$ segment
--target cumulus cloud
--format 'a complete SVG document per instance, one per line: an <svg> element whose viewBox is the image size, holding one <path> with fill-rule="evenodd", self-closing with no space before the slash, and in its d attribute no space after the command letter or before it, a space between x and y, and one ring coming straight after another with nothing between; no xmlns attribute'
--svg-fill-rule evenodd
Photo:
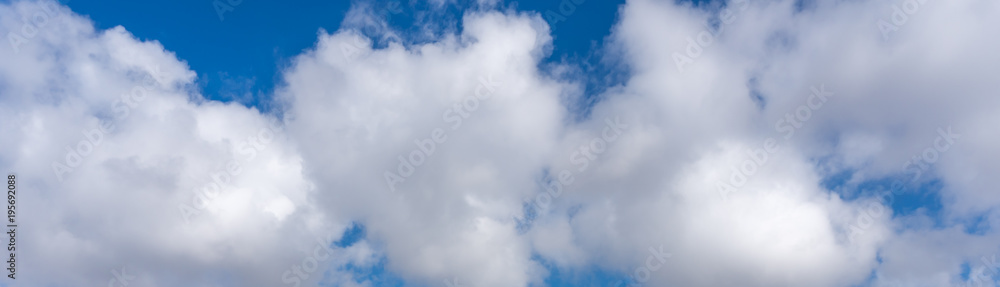
<svg viewBox="0 0 1000 287"><path fill-rule="evenodd" d="M281 285L280 272L301 261L315 238L331 233L338 235L348 222L325 218L307 198L314 187L302 174L301 157L285 134L283 124L274 117L238 104L213 102L192 91L195 73L157 42L140 42L121 27L98 32L88 20L54 3L16 2L0 6L2 25L13 35L20 32L22 16L43 15L48 20L30 20L38 31L23 35L27 41L0 45L0 100L3 119L2 166L17 174L20 191L19 206L21 223L19 252L21 276L15 282L24 286L109 284L117 272L135 283L166 286Z"/></svg>
<svg viewBox="0 0 1000 287"><path fill-rule="evenodd" d="M156 41L139 41L121 26L100 32L85 18L49 1L0 4L0 27L9 32L0 55L1 166L18 174L23 212L23 286L105 284L125 270L137 283L153 286L378 286L351 269L381 266L413 285L520 286L543 285L553 271L602 269L632 283L654 286L942 286L989 281L995 266L999 197L991 188L998 166L996 74L1000 5L993 1L731 1L705 9L668 1L636 0L625 3L609 38L609 55L626 61L630 78L600 95L585 115L576 110L583 80L552 75L537 68L551 50L552 36L541 14L481 9L464 14L460 31L415 44L404 41L365 6L352 11L344 25L378 25L378 37L350 29L319 33L315 46L293 59L273 97L281 108L268 113L237 103L207 100L197 92L194 71ZM898 208L905 201L928 192L941 199L939 212ZM347 244L341 236L363 225L363 237Z"/></svg>

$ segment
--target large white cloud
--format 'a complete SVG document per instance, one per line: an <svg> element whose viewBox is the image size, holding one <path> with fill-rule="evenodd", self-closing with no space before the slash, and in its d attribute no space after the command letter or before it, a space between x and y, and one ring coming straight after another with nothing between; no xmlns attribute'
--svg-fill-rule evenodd
<svg viewBox="0 0 1000 287"><path fill-rule="evenodd" d="M294 59L274 97L281 107L276 116L237 104L206 100L194 90L195 73L158 43L138 41L122 27L97 32L89 21L56 4L24 2L0 5L0 26L10 33L0 49L0 133L0 166L18 173L21 195L23 286L105 284L124 266L137 283L153 286L289 286L294 284L372 285L343 267L380 264L409 283L425 285L512 286L542 285L549 272L537 258L559 269L589 270L592 266L626 275L649 286L849 286L858 285L947 286L961 283L964 263L972 274L991 271L980 259L997 253L998 195L991 189L998 159L996 73L1000 5L994 1L733 1L711 12L668 1L629 0L611 33L612 57L624 58L631 76L621 85L608 90L584 117L574 113L583 79L560 80L537 69L552 41L541 15L481 9L465 13L461 32L421 44L397 45L398 33L382 29L389 47L372 50L370 40L349 29L319 34L316 46ZM895 217L887 202L859 183L884 179L908 179L921 175L907 190L931 181L940 186L943 209L937 217L920 212ZM348 248L322 249L355 221L365 226L366 239ZM351 13L346 25L375 21L363 7ZM835 191L823 181L840 174L850 175ZM975 218L983 218L977 232L965 232ZM38 26L33 34L20 20L27 18Z"/></svg>
<svg viewBox="0 0 1000 287"><path fill-rule="evenodd" d="M614 217L618 227L612 235L593 235L592 246L621 246L632 253L632 262L641 262L646 246L673 245L680 256L654 279L694 286L743 285L843 286L865 282L875 268L878 282L918 282L959 283L962 259L977 264L980 255L996 254L997 246L963 244L970 240L996 240L994 232L974 236L959 232L946 239L964 252L941 251L939 275L923 272L902 274L877 268L876 250L881 260L906 267L896 256L904 256L891 229L912 228L912 223L889 224L890 215L863 199L847 204L821 186L821 179L844 171L853 172L848 188L858 188L856 183L900 174L909 181L920 165L905 166L909 159L926 155L920 180L940 179L943 187L945 225L960 224L961 218L996 206L986 178L976 171L996 169L984 142L996 143L983 126L999 107L990 82L995 82L996 40L988 37L1000 7L989 1L913 2L887 3L906 8L907 21L883 38L877 24L880 18L891 22L894 10L883 1L812 1L800 10L797 1L731 2L718 17L669 3L631 0L624 10L614 36L622 45L636 73L626 85L624 95L612 95L596 108L594 119L613 114L634 114L636 144L622 143L611 148L644 155L626 165L623 157L610 156L602 174L617 174L613 169L629 168L619 183L602 177L585 187L601 186L590 192L599 196L616 189L647 200L614 200L592 211L596 214L581 218L577 229L584 233ZM781 150L724 203L703 199L714 195L716 182L734 174L728 168L752 157L742 150L760 148L772 136ZM829 99L814 96L813 88L830 91ZM918 242L925 231L902 231L912 237ZM721 32L715 33L702 23L720 23ZM615 236L643 241L623 244Z"/></svg>
<svg viewBox="0 0 1000 287"><path fill-rule="evenodd" d="M289 129L304 154L310 154L304 162L307 174L317 182L317 203L336 215L362 220L373 235L385 243L389 267L410 278L430 284L442 284L443 280L454 280L478 286L522 286L530 282L540 282L543 270L531 260L531 249L526 239L518 234L513 216L521 211L524 198L533 193L540 170L557 142L565 112L560 100L561 84L541 77L535 68L543 47L549 40L540 19L519 15L506 15L494 12L466 16L463 33L430 44L408 47L392 44L386 49L371 50L364 39L349 32L321 36L316 49L299 57L286 75L287 86L280 94L288 106Z"/></svg>
<svg viewBox="0 0 1000 287"><path fill-rule="evenodd" d="M303 175L300 155L285 134L283 124L271 116L238 104L208 101L192 91L195 73L157 42L140 42L121 27L96 32L91 22L54 3L17 2L0 5L0 24L18 40L0 46L0 110L3 114L2 169L17 172L19 188L19 277L13 282L21 286L64 285L104 285L123 273L134 284L157 286L281 285L282 272L306 259L318 237L335 240L348 222L325 218L308 199L313 186ZM21 15L26 16L35 30L22 28ZM222 186L213 186L216 177Z"/></svg>

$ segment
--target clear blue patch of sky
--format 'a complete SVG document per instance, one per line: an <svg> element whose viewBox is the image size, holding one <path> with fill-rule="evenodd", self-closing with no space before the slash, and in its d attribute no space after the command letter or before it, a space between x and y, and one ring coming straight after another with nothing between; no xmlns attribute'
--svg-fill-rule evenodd
<svg viewBox="0 0 1000 287"><path fill-rule="evenodd" d="M333 246L341 248L345 248L353 245L362 239L366 238L366 231L364 225L356 222L353 222L351 226L345 230L343 234L339 240L333 243Z"/></svg>

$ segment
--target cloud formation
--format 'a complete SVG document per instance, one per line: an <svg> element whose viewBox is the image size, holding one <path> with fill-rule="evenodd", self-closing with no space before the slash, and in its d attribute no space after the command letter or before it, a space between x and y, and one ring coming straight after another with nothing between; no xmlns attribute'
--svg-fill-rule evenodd
<svg viewBox="0 0 1000 287"><path fill-rule="evenodd" d="M995 284L1000 199L991 176L1000 172L996 82L1000 2L981 0L933 1L732 1L705 9L668 1L634 0L624 5L609 38L609 56L625 61L630 78L600 95L580 95L583 80L538 70L551 48L552 36L541 14L486 8L466 12L460 30L426 42L403 45L392 30L376 41L347 28L331 33L320 31L316 45L291 61L273 98L281 108L266 113L238 103L207 100L197 92L195 72L157 41L140 41L120 26L99 32L90 21L55 3L21 1L0 5L0 24L8 42L0 47L0 166L21 178L23 221L23 273L16 286L104 284L123 279L150 286L378 286L376 280L355 271L380 266L411 285L540 286L555 271L599 269L647 286L951 286L970 283ZM925 196L938 197L938 209L906 203ZM583 114L573 108L586 96L600 99ZM363 225L362 238L340 238ZM372 42L387 40L386 48L372 48ZM562 62L554 71L574 68Z"/></svg>

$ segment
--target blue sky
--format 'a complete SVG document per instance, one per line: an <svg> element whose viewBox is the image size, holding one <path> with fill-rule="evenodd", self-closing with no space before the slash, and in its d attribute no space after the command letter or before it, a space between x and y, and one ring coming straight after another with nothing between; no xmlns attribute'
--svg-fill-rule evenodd
<svg viewBox="0 0 1000 287"><path fill-rule="evenodd" d="M161 1L114 1L73 0L64 2L76 12L90 17L98 28L105 29L120 25L141 39L159 41L187 63L199 76L199 86L208 98L224 101L236 100L251 105L258 105L262 97L266 98L281 81L280 70L289 64L290 58L315 45L317 30L337 31L351 6L351 1L316 1L302 0L280 1L241 1L235 6L225 5L217 10L213 1L195 0ZM547 61L567 61L591 65L599 74L588 74L598 79L610 73L612 68L601 64L599 51L615 22L618 8L625 1L585 1L564 15L559 7L561 1L545 0L541 1L505 1L504 5L513 9L544 14L548 12L559 14L554 34L553 49ZM387 18L394 29L405 30L414 24L415 13L427 13L426 3L418 3L414 6L398 1L360 1L376 7L400 7L398 13L389 12ZM457 21L469 3L449 3L443 18ZM598 90L616 82L592 84Z"/></svg>
<svg viewBox="0 0 1000 287"><path fill-rule="evenodd" d="M0 166L24 176L26 210L46 210L45 216L27 217L22 238L56 247L24 246L25 270L60 263L66 275L26 276L25 285L0 281L1 286L77 286L120 279L121 269L137 274L134 285L197 285L368 286L614 286L640 282L644 286L946 286L1000 282L1000 268L989 259L1000 251L1000 197L993 188L1000 165L995 66L1000 42L988 36L1000 22L1000 4L981 0L932 1L896 0L820 1L614 0L468 1L274 1L242 0L116 1L66 0L55 13L41 2L0 0L0 30L8 41L0 47L0 114L11 115L0 124ZM356 58L340 50L353 38L352 30L375 40ZM54 24L39 24L37 15L51 15ZM552 43L539 42L548 24ZM38 34L25 32L25 23L37 25Z"/></svg>

